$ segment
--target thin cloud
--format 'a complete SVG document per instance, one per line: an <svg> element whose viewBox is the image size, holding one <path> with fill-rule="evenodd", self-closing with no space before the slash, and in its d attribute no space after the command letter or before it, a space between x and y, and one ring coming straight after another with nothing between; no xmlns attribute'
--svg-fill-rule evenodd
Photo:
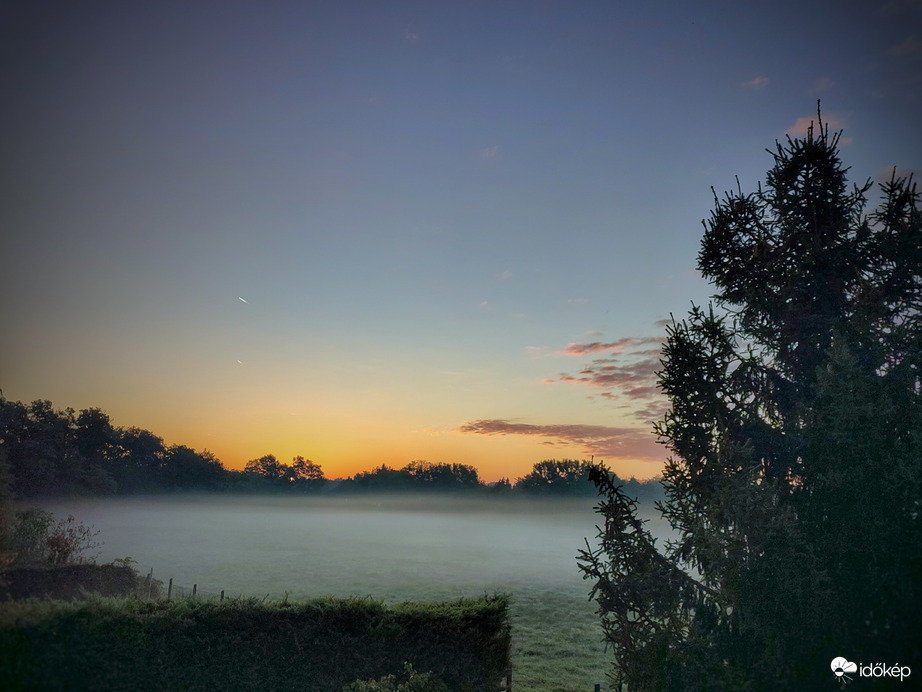
<svg viewBox="0 0 922 692"><path fill-rule="evenodd" d="M481 158L488 159L494 159L498 156L499 150L499 146L494 146L481 149L480 154Z"/></svg>
<svg viewBox="0 0 922 692"><path fill-rule="evenodd" d="M770 79L766 76L758 76L753 79L743 83L743 86L748 89L755 90L761 90L767 87L770 83Z"/></svg>
<svg viewBox="0 0 922 692"><path fill-rule="evenodd" d="M540 357L544 357L548 355L548 349L543 346L526 346L524 349L525 354L530 357L535 358Z"/></svg>
<svg viewBox="0 0 922 692"><path fill-rule="evenodd" d="M888 52L892 55L898 57L904 57L917 52L922 48L922 42L916 35L911 35L902 42L891 47Z"/></svg>
<svg viewBox="0 0 922 692"><path fill-rule="evenodd" d="M664 337L627 337L611 342L572 343L559 354L573 356L604 354L608 356L593 359L577 374L560 373L556 382L580 385L587 385L596 389L601 397L617 402L627 401L630 409L638 419L647 423L652 419L661 418L667 407L666 400L658 386L658 372L662 369L660 345L664 342ZM657 413L651 417L651 410ZM654 344L658 348L650 348Z"/></svg>
<svg viewBox="0 0 922 692"><path fill-rule="evenodd" d="M597 342L593 342L588 344L570 343L564 350L560 351L560 355L581 356L600 352L611 351L617 353L625 351L627 349L645 344L662 343L663 337L647 337L643 338L627 337L616 341L607 343Z"/></svg>
<svg viewBox="0 0 922 692"><path fill-rule="evenodd" d="M907 178L912 175L914 182L922 178L922 169L909 167L889 166L880 170L874 178L875 182L879 184L883 184L890 181L895 170L897 178Z"/></svg>
<svg viewBox="0 0 922 692"><path fill-rule="evenodd" d="M785 134L792 137L802 137L806 136L811 125L815 128L814 132L819 132L816 128L817 121L816 116L804 116L796 119L794 123L786 130ZM831 131L836 131L843 130L846 126L846 118L842 114L834 112L824 112L822 115L823 125L828 127ZM842 137L839 142L843 146L850 144L853 140L849 137Z"/></svg>
<svg viewBox="0 0 922 692"><path fill-rule="evenodd" d="M835 86L835 82L829 78L820 78L811 86L811 93L816 94L831 90Z"/></svg>
<svg viewBox="0 0 922 692"><path fill-rule="evenodd" d="M420 35L409 27L404 29L404 41L410 44L417 44L420 40Z"/></svg>
<svg viewBox="0 0 922 692"><path fill-rule="evenodd" d="M611 359L598 359L593 361L575 377L562 372L559 379L564 382L589 384L608 390L617 388L630 396L635 390L655 387L656 374L662 367L658 358L649 358L621 364Z"/></svg>
<svg viewBox="0 0 922 692"><path fill-rule="evenodd" d="M548 445L558 445L575 444L581 446L585 455L619 459L635 459L660 462L664 459L663 448L656 441L655 437L652 433L634 428L621 428L597 425L571 424L561 424L539 425L513 422L500 419L485 419L467 422L459 427L458 431L465 434L529 436L539 438L547 438L540 443Z"/></svg>

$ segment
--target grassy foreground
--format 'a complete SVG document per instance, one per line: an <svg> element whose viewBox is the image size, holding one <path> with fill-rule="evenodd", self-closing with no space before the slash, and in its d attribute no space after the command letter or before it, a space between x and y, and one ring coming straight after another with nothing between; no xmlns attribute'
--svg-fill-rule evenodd
<svg viewBox="0 0 922 692"><path fill-rule="evenodd" d="M602 691L610 689L607 675L611 670L611 656L605 652L599 620L585 594L566 590L555 591L532 589L521 589L513 593L509 610L512 627L512 643L511 656L513 675L513 690L532 692L592 692L595 684L601 684Z"/></svg>
<svg viewBox="0 0 922 692"><path fill-rule="evenodd" d="M223 602L194 600L146 602L135 599L92 598L73 602L27 600L7 603L0 610L0 674L6 690L102 690L125 689L168 690L310 690L338 692L357 679L368 680L403 671L404 662L410 662L417 671L434 673L452 690L496 690L507 667L510 642L508 600L504 595L428 604L406 603L390 607L365 599L320 599L302 603L271 603L250 599L229 599Z"/></svg>

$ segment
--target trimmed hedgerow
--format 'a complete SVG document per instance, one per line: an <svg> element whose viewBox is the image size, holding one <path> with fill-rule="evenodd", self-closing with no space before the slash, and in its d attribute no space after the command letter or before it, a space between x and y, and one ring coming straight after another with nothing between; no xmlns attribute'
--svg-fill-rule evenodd
<svg viewBox="0 0 922 692"><path fill-rule="evenodd" d="M0 610L0 675L9 690L85 690L140 689L151 690L340 690L355 681L402 674L406 662L442 681L450 690L494 690L508 665L510 641L507 596L498 596L431 604L406 603L391 607L366 599L323 599L300 603L269 603L253 600L147 602L131 599L94 598L70 603L47 601L8 602Z"/></svg>

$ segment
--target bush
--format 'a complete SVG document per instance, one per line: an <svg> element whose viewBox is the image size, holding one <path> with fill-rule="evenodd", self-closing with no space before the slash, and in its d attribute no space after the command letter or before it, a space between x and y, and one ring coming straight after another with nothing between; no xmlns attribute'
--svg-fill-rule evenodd
<svg viewBox="0 0 922 692"><path fill-rule="evenodd" d="M81 564L55 567L22 567L8 570L5 575L5 584L0 587L0 601L33 598L48 598L60 600L72 600L91 593L106 596L128 596L141 593L142 587L146 594L147 580L139 578L136 572L129 566L112 564L108 565Z"/></svg>
<svg viewBox="0 0 922 692"><path fill-rule="evenodd" d="M407 680L402 683L397 683L397 677L393 674L384 676L378 680L361 681L357 680L343 688L343 692L448 692L448 687L438 678L433 677L430 673L417 673L409 662L408 662L404 664Z"/></svg>
<svg viewBox="0 0 922 692"><path fill-rule="evenodd" d="M99 532L78 522L71 514L64 520L56 521L52 513L41 509L29 509L17 513L15 523L10 542L12 551L15 555L12 562L13 567L40 566L56 566L74 563L81 564L94 561L98 554L86 555L84 554L101 546L95 539Z"/></svg>

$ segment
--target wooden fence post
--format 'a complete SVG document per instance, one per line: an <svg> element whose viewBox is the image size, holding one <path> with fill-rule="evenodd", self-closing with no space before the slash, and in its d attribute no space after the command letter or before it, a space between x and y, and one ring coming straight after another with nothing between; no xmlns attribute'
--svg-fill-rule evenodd
<svg viewBox="0 0 922 692"><path fill-rule="evenodd" d="M220 595L220 601L223 602L225 593L223 589L222 588Z"/></svg>
<svg viewBox="0 0 922 692"><path fill-rule="evenodd" d="M171 596L173 584L173 578L170 578L169 581L168 592L167 597L167 601L171 601Z"/></svg>
<svg viewBox="0 0 922 692"><path fill-rule="evenodd" d="M601 687L600 683L596 683L594 687L594 692L599 692L601 691Z"/></svg>
<svg viewBox="0 0 922 692"><path fill-rule="evenodd" d="M511 692L512 688L512 671L511 664L507 667L506 674L506 679L505 692Z"/></svg>
<svg viewBox="0 0 922 692"><path fill-rule="evenodd" d="M148 585L148 592L147 597L149 601L151 599L152 587L152 582L153 568L151 568L148 575L147 579Z"/></svg>
<svg viewBox="0 0 922 692"><path fill-rule="evenodd" d="M194 598L196 597L197 589L197 584L194 584L193 587L192 597Z"/></svg>

